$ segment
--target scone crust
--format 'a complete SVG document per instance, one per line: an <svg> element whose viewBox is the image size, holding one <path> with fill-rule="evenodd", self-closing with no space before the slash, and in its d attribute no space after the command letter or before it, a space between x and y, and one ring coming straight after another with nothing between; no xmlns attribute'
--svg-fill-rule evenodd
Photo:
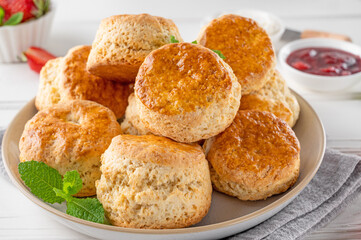
<svg viewBox="0 0 361 240"><path fill-rule="evenodd" d="M259 200L284 191L294 184L298 176L300 161L299 157L300 151L300 145L298 140L291 128L282 120L267 112L255 111L246 111L240 110L238 113L231 126L222 133L211 139L206 141L205 146L207 153L207 158L212 168L211 173L212 182L216 189L227 194L237 197L242 200Z"/></svg>
<svg viewBox="0 0 361 240"><path fill-rule="evenodd" d="M260 27L254 20L236 15L232 14L228 14L215 19L203 28L199 35L197 40L199 44L211 49L220 50L226 58L225 61L230 65L242 86L242 94L246 94L259 89L264 85L272 73L275 66L276 60L271 41L265 30Z"/></svg>
<svg viewBox="0 0 361 240"><path fill-rule="evenodd" d="M59 86L58 86L60 71L60 64L63 60L62 56L57 58L52 59L47 62L41 70L40 74L38 91L37 95L35 99L35 105L38 110L46 108L50 106L58 103L61 99L59 91Z"/></svg>
<svg viewBox="0 0 361 240"><path fill-rule="evenodd" d="M172 20L146 14L140 14L138 15L120 15L112 16L102 20L92 46L93 48L89 57L87 67L90 72L103 78L110 80L122 82L134 82L136 76L139 68L147 55L152 51L170 42L170 36L174 35L177 40L182 41L177 27Z"/></svg>
<svg viewBox="0 0 361 240"><path fill-rule="evenodd" d="M100 156L107 148L111 142L111 139L121 133L120 127L116 120L114 113L107 108L95 102L82 100L75 100L53 106L40 111L31 119L27 122L19 143L20 155L20 162L35 160L43 162L59 171L63 176L67 171L78 170L83 181L83 189L75 196L90 196L95 195L96 191L95 186L95 181L100 178Z"/></svg>
<svg viewBox="0 0 361 240"><path fill-rule="evenodd" d="M36 97L36 106L38 110L41 110L54 105L58 103L73 100L90 100L101 104L107 107L113 111L118 119L124 116L125 111L128 104L128 97L131 92L129 85L119 83L106 80L89 73L86 69L86 64L91 48L90 46L81 45L71 48L65 57L48 61L41 71L40 76L39 90Z"/></svg>
<svg viewBox="0 0 361 240"><path fill-rule="evenodd" d="M123 117L128 103L128 97L131 92L128 85L106 80L90 73L86 69L86 65L89 54L91 50L91 46L82 45L70 49L61 63L60 82L60 93L62 97L62 101L75 100L73 99L91 100L106 106L114 112L117 118Z"/></svg>
<svg viewBox="0 0 361 240"><path fill-rule="evenodd" d="M280 118L288 123L292 127L294 126L299 116L300 108L298 102L296 98L291 92L287 86L286 82L277 70L275 70L271 77L262 88L258 90L242 96L240 108L242 110L254 110L265 111L273 113L275 116Z"/></svg>
<svg viewBox="0 0 361 240"><path fill-rule="evenodd" d="M139 117L138 110L137 110L135 98L134 93L133 93L129 96L128 100L129 104L126 110L125 117L122 123L121 124L122 133L124 134L133 135L148 135L152 133L143 125L143 124Z"/></svg>
<svg viewBox="0 0 361 240"><path fill-rule="evenodd" d="M103 205L106 215L112 224L123 227L160 229L167 228L178 228L190 226L200 221L207 213L210 207L212 190L208 164L200 145L190 145L175 142L166 138L152 135L135 136L127 135L119 135L113 139L110 146L102 156L101 178L97 183L97 197Z"/></svg>
<svg viewBox="0 0 361 240"><path fill-rule="evenodd" d="M139 117L145 127L155 134L171 138L180 142L194 142L211 137L221 132L230 125L239 107L241 95L241 87L231 69L219 56L210 50L199 45L188 43L181 43L177 44L169 44L149 54L141 67L135 83L135 98Z"/></svg>

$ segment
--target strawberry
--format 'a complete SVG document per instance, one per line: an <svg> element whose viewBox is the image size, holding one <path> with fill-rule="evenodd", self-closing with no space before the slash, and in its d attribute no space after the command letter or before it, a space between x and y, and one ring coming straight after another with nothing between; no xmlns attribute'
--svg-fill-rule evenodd
<svg viewBox="0 0 361 240"><path fill-rule="evenodd" d="M24 22L34 17L33 12L36 11L36 7L33 0L10 0L10 2L11 2L9 7L10 7L12 14L19 12L23 12L24 15L23 16L22 22Z"/></svg>
<svg viewBox="0 0 361 240"><path fill-rule="evenodd" d="M11 10L9 6L10 4L9 5L9 0L0 0L0 7L2 7L5 13L5 15L3 21L4 22L9 19L12 14Z"/></svg>
<svg viewBox="0 0 361 240"><path fill-rule="evenodd" d="M50 2L50 0L0 0L0 6L4 9L5 13L4 17L3 22L6 22L10 17L11 16L17 13L21 12L23 13L23 17L21 21L21 23L34 18L38 18L45 14L48 10Z"/></svg>
<svg viewBox="0 0 361 240"><path fill-rule="evenodd" d="M48 60L56 58L55 56L45 50L41 48L35 47L31 46L33 47L28 48L23 54L26 56L28 63L29 67L34 71L38 73L40 73L41 68L45 65Z"/></svg>

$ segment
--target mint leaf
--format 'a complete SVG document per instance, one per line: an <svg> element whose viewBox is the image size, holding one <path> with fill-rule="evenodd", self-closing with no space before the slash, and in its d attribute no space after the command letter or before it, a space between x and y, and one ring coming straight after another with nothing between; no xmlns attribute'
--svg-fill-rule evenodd
<svg viewBox="0 0 361 240"><path fill-rule="evenodd" d="M84 199L71 197L71 198L72 199L67 202L67 209L66 213L75 217L94 222L99 223L105 223L104 210L102 205L97 198L86 198Z"/></svg>
<svg viewBox="0 0 361 240"><path fill-rule="evenodd" d="M16 25L20 23L22 21L23 17L23 12L19 12L14 14L4 23L4 27L5 25L9 26L12 25Z"/></svg>
<svg viewBox="0 0 361 240"><path fill-rule="evenodd" d="M63 190L57 188L53 188L54 193L55 191L56 196L60 197L66 200L67 201L71 200L71 196L63 191Z"/></svg>
<svg viewBox="0 0 361 240"><path fill-rule="evenodd" d="M42 162L32 161L28 161L19 163L18 168L21 178L24 182L30 189L32 193L46 202L51 203L56 203L54 202L60 203L65 200L61 197L57 196L53 190L53 188L63 189L62 177L57 170L48 166Z"/></svg>
<svg viewBox="0 0 361 240"><path fill-rule="evenodd" d="M5 13L4 9L0 6L0 27L2 25L5 14Z"/></svg>
<svg viewBox="0 0 361 240"><path fill-rule="evenodd" d="M198 44L197 41L198 40L195 40L190 43L194 44Z"/></svg>
<svg viewBox="0 0 361 240"><path fill-rule="evenodd" d="M80 174L75 170L71 171L69 171L64 175L63 182L63 190L66 194L71 195L73 195L79 192L81 189L83 185L82 183L82 179L80 178Z"/></svg>
<svg viewBox="0 0 361 240"><path fill-rule="evenodd" d="M179 41L174 37L176 36L171 35L170 38L170 42L173 43L179 43Z"/></svg>
<svg viewBox="0 0 361 240"><path fill-rule="evenodd" d="M211 50L214 52L217 54L218 54L218 56L224 60L225 59L227 58L220 52L222 51L216 50Z"/></svg>

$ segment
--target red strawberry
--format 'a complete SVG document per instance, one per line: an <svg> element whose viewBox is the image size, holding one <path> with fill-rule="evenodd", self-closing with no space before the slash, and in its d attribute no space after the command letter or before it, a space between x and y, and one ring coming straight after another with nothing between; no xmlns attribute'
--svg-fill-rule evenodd
<svg viewBox="0 0 361 240"><path fill-rule="evenodd" d="M45 50L41 48L35 47L29 47L24 53L28 61L28 65L29 65L31 69L38 73L40 73L41 68L45 65L47 61L51 59L56 58L55 56Z"/></svg>
<svg viewBox="0 0 361 240"><path fill-rule="evenodd" d="M33 0L9 0L9 8L11 9L11 13L14 14L18 12L22 12L24 13L23 17L22 22L24 22L34 17L33 13L37 10Z"/></svg>
<svg viewBox="0 0 361 240"><path fill-rule="evenodd" d="M1 6L4 10L5 14L3 21L4 23L12 14L12 12L10 6L10 1L8 0L0 0L0 8Z"/></svg>

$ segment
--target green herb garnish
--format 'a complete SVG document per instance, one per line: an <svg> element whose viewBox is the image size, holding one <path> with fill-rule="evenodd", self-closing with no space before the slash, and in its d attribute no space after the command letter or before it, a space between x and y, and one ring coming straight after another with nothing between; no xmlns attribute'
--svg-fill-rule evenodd
<svg viewBox="0 0 361 240"><path fill-rule="evenodd" d="M179 43L179 40L176 39L175 36L171 35L170 38L170 42L173 43Z"/></svg>
<svg viewBox="0 0 361 240"><path fill-rule="evenodd" d="M198 44L197 41L198 40L195 40L190 43L194 44Z"/></svg>
<svg viewBox="0 0 361 240"><path fill-rule="evenodd" d="M212 50L212 51L216 53L219 57L223 59L223 60L227 58L222 54L222 52L218 50L216 50L210 49Z"/></svg>
<svg viewBox="0 0 361 240"><path fill-rule="evenodd" d="M23 12L19 12L14 14L4 23L4 26L8 26L15 25L19 24L22 20L23 18L23 14L24 16Z"/></svg>
<svg viewBox="0 0 361 240"><path fill-rule="evenodd" d="M65 174L63 178L58 171L42 162L32 161L19 163L18 168L21 178L34 195L49 203L61 203L65 201L67 202L67 214L86 220L98 223L105 223L104 210L102 205L97 198L78 198L71 196L79 192L82 187L82 179L77 171L70 171Z"/></svg>
<svg viewBox="0 0 361 240"><path fill-rule="evenodd" d="M5 13L4 9L0 6L0 27L2 25L4 17L5 17Z"/></svg>

